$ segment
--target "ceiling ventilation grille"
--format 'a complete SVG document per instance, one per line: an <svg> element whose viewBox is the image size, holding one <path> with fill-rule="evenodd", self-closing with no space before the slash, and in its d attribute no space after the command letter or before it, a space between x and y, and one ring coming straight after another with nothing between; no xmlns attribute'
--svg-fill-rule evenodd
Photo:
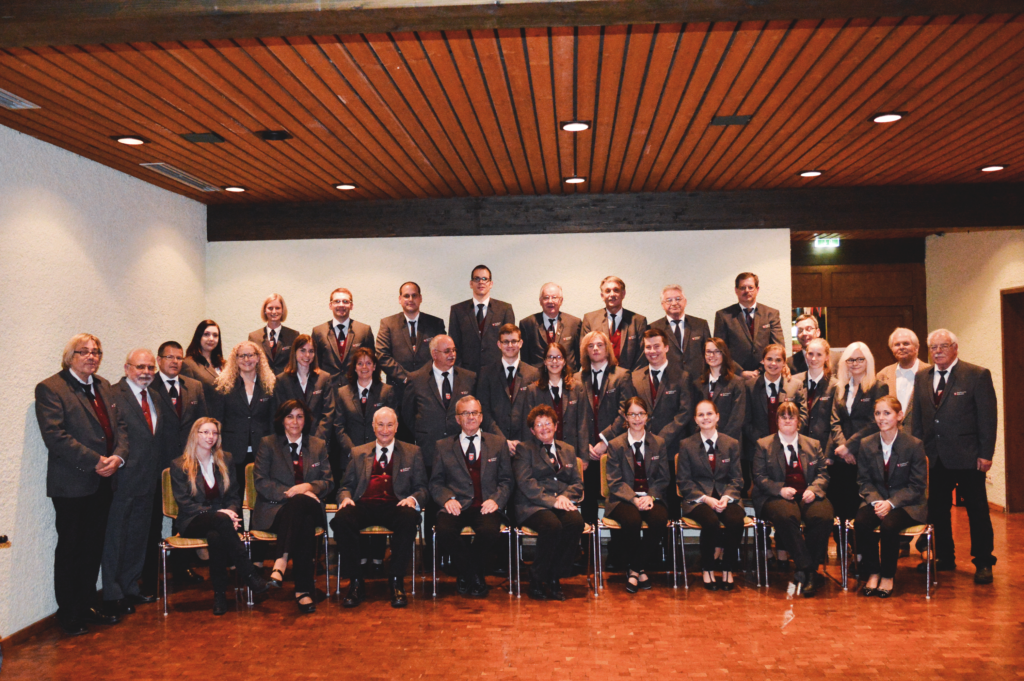
<svg viewBox="0 0 1024 681"><path fill-rule="evenodd" d="M32 103L5 90L0 89L0 107L13 110L40 109L38 105Z"/></svg>
<svg viewBox="0 0 1024 681"><path fill-rule="evenodd" d="M163 175L173 180L198 190L206 192L213 192L220 191L220 187L208 183L182 170L168 164L160 162L161 163L142 163L140 165Z"/></svg>

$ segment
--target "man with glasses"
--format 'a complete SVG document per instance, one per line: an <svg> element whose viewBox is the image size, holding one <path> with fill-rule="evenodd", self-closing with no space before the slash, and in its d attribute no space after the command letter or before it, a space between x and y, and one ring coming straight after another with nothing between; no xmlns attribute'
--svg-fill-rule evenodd
<svg viewBox="0 0 1024 681"><path fill-rule="evenodd" d="M579 371L579 343L581 336L581 319L562 311L563 295L561 287L553 282L545 283L540 292L540 303L543 310L520 321L523 342L521 353L522 360L535 368L539 369L543 363L548 344L554 342L561 343L569 355L566 360L573 371Z"/></svg>
<svg viewBox="0 0 1024 681"><path fill-rule="evenodd" d="M482 367L498 360L501 356L497 346L500 328L505 324L515 324L515 314L510 304L490 297L493 280L490 269L484 265L478 265L472 270L470 283L472 298L451 306L449 325L449 333L458 351L458 365L476 374L480 372Z"/></svg>
<svg viewBox="0 0 1024 681"><path fill-rule="evenodd" d="M935 366L916 374L913 395L913 435L924 442L929 462L929 522L934 525L938 570L955 570L955 555L951 524L952 493L957 488L965 503L970 528L971 552L976 569L975 584L992 584L992 567L996 562L993 552L993 533L986 491L986 474L992 466L997 428L997 401L990 370L958 360L958 339L950 330L938 329L929 334L926 342ZM925 562L917 570L925 572Z"/></svg>
<svg viewBox="0 0 1024 681"><path fill-rule="evenodd" d="M700 376L704 366L704 349L710 334L709 326L706 320L685 314L687 302L681 286L676 284L665 286L661 295L661 304L666 316L650 324L650 329L658 329L668 336L668 357L673 364L681 366L693 379Z"/></svg>
<svg viewBox="0 0 1024 681"><path fill-rule="evenodd" d="M374 335L370 327L351 318L351 313L354 307L354 297L347 288L337 288L330 294L329 305L333 319L314 328L311 335L316 350L318 367L332 376L336 385L344 382L351 366L353 353L357 348L365 347L373 351L375 347Z"/></svg>
<svg viewBox="0 0 1024 681"><path fill-rule="evenodd" d="M512 492L512 472L509 449L503 436L482 432L481 427L484 420L481 403L472 396L465 396L456 403L456 419L462 429L459 434L438 442L429 488L432 499L441 509L436 518L437 543L441 553L451 555L458 574L457 589L460 595L481 598L486 597L489 590L484 577L487 565L501 537L502 513ZM471 527L475 534L471 545L465 543L460 533L464 527Z"/></svg>
<svg viewBox="0 0 1024 681"><path fill-rule="evenodd" d="M595 330L605 334L609 340L608 351L614 354L617 365L627 371L632 371L645 365L647 361L644 355L642 337L647 328L647 322L645 317L622 307L627 290L624 281L617 276L606 276L600 284L600 295L605 305L602 309L585 314L580 332L584 336Z"/></svg>
<svg viewBox="0 0 1024 681"><path fill-rule="evenodd" d="M798 316L795 322L797 337L801 350L793 354L786 363L789 368L792 375L805 372L807 371L806 351L808 343L815 338L820 338L820 329L816 315L804 313Z"/></svg>
<svg viewBox="0 0 1024 681"><path fill-rule="evenodd" d="M498 345L501 355L501 360L484 366L477 381L476 392L482 406L484 429L488 432L500 436L507 441L509 452L514 455L515 449L522 437L522 425L525 419L523 411L527 398L526 394L530 385L539 379L539 371L521 360L520 351L522 344L520 329L513 324L505 324L500 330Z"/></svg>
<svg viewBox="0 0 1024 681"><path fill-rule="evenodd" d="M717 312L715 317L714 336L723 339L729 348L733 360L742 367L744 377L750 380L755 378L761 373L761 362L764 350L768 345L775 344L784 345L785 341L778 310L756 302L759 291L759 278L755 273L743 272L735 278L735 292L738 302Z"/></svg>
<svg viewBox="0 0 1024 681"><path fill-rule="evenodd" d="M96 584L101 562L108 513L112 496L112 477L128 458L128 438L126 426L115 402L111 384L96 374L103 358L99 338L82 332L72 337L64 348L61 371L38 384L35 390L36 414L43 441L48 451L47 494L54 506L57 537L54 566L54 581L58 622L65 633L72 636L87 633L89 624L116 624L120 619L95 608Z"/></svg>

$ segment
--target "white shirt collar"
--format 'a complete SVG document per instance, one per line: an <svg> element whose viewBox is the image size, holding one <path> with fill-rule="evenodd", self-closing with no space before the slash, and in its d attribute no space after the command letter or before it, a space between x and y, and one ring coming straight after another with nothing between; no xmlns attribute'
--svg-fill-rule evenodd
<svg viewBox="0 0 1024 681"><path fill-rule="evenodd" d="M490 299L488 295L488 297L482 300L477 300L475 297L472 299L474 312L477 310L479 305L483 303L485 314L489 307Z"/></svg>
<svg viewBox="0 0 1024 681"><path fill-rule="evenodd" d="M644 439L636 440L633 436L631 432L627 429L627 438L629 445L629 447L635 451L634 444L640 441L641 445L641 453L644 453L645 449L644 443Z"/></svg>
<svg viewBox="0 0 1024 681"><path fill-rule="evenodd" d="M74 370L69 368L69 371L73 377L81 383L89 385L93 385L93 376L91 375L86 379L82 379L78 374L74 372Z"/></svg>
<svg viewBox="0 0 1024 681"><path fill-rule="evenodd" d="M940 370L936 365L935 370L937 376L939 371L944 371L948 381L949 373L955 366L958 362L958 358L946 367L946 369Z"/></svg>
<svg viewBox="0 0 1024 681"><path fill-rule="evenodd" d="M482 437L481 432L478 428L477 432L472 434L474 445L478 454L480 453L482 446ZM459 438L464 454L468 448L470 441L469 437L464 431L460 431Z"/></svg>
<svg viewBox="0 0 1024 681"><path fill-rule="evenodd" d="M896 365L896 375L902 375L908 377L912 377L919 371L921 362L918 358L911 369L906 369L902 368L898 362Z"/></svg>
<svg viewBox="0 0 1024 681"><path fill-rule="evenodd" d="M421 312L417 312L413 318L409 318L408 314L403 311L403 315L406 325L412 322L417 322Z"/></svg>
<svg viewBox="0 0 1024 681"><path fill-rule="evenodd" d="M542 317L544 324L545 330L549 326L551 321L555 322L557 327L558 322L560 319L560 313L554 318L550 317L544 312L542 310Z"/></svg>
<svg viewBox="0 0 1024 681"><path fill-rule="evenodd" d="M657 371L662 374L663 378L663 373L667 367L669 363L667 359L662 365L658 367L650 366L650 371Z"/></svg>
<svg viewBox="0 0 1024 681"><path fill-rule="evenodd" d="M788 438L779 431L777 434L784 447L791 445L799 452L798 441L799 443L799 433L795 434L791 439L786 439Z"/></svg>
<svg viewBox="0 0 1024 681"><path fill-rule="evenodd" d="M608 361L606 360L599 365L596 363L591 363L590 371L597 371L604 372L608 365Z"/></svg>
<svg viewBox="0 0 1024 681"><path fill-rule="evenodd" d="M745 313L748 309L752 314L756 314L756 309L757 305L755 301L755 303L749 307L745 307L741 304L740 303L741 310L743 310L745 315Z"/></svg>
<svg viewBox="0 0 1024 681"><path fill-rule="evenodd" d="M133 393L138 399L141 392L147 390L141 386L134 381L130 379L126 378L126 381L132 388ZM147 397L148 400L148 394Z"/></svg>
<svg viewBox="0 0 1024 681"><path fill-rule="evenodd" d="M706 442L709 438L717 446L718 433L716 429L710 437L706 438L698 431L701 438L702 444L704 447L706 453L707 450L707 446Z"/></svg>
<svg viewBox="0 0 1024 681"><path fill-rule="evenodd" d="M454 373L454 366L450 369L444 370L439 369L435 364L431 364L432 370L436 379L438 380L442 380L442 373L448 373L449 377L452 377Z"/></svg>
<svg viewBox="0 0 1024 681"><path fill-rule="evenodd" d="M824 377L824 373L823 369L818 371L818 373L816 376L812 374L809 368L807 374L808 379L814 381L816 385L821 382Z"/></svg>
<svg viewBox="0 0 1024 681"><path fill-rule="evenodd" d="M899 432L898 430L896 436L891 443L886 444L884 437L880 433L880 438L883 455L883 460L887 463L891 455L894 444L896 440L899 436Z"/></svg>
<svg viewBox="0 0 1024 681"><path fill-rule="evenodd" d="M780 377L774 381L769 380L765 375L765 388L766 394L770 396L771 392L770 386L774 384L776 387L778 395L781 395L782 390L782 380L783 376L781 374Z"/></svg>
<svg viewBox="0 0 1024 681"><path fill-rule="evenodd" d="M289 444L298 444L299 446L300 452L301 450L301 442L302 438L301 435L300 435L298 440L292 440L287 434L285 437Z"/></svg>
<svg viewBox="0 0 1024 681"><path fill-rule="evenodd" d="M339 322L336 318L332 318L331 325L332 330L336 330L339 325L342 326L347 336L349 329L351 325L351 318L349 318L343 322Z"/></svg>
<svg viewBox="0 0 1024 681"><path fill-rule="evenodd" d="M520 362L520 358L518 356L513 363L509 364L507 360L502 356L502 363L504 368L504 372L507 377L507 370L510 366L517 370Z"/></svg>
<svg viewBox="0 0 1024 681"><path fill-rule="evenodd" d="M177 377L172 378L168 376L161 371L157 371L160 378L169 389L170 385L170 381L174 381L176 386L183 385L183 381L181 381L181 377L180 373Z"/></svg>
<svg viewBox="0 0 1024 681"><path fill-rule="evenodd" d="M387 462L391 461L394 452L395 444L394 439L390 444L386 446L387 450L386 454ZM381 451L382 447L379 441L376 441L375 446L375 460L379 461L381 455Z"/></svg>

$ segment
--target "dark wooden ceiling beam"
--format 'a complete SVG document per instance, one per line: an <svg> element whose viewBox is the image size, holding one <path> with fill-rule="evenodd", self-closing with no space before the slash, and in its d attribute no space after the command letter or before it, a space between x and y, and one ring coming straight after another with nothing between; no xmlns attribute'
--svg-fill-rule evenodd
<svg viewBox="0 0 1024 681"><path fill-rule="evenodd" d="M0 11L0 47L165 41L170 40L225 39L285 36L416 31L719 21L753 21L901 16L1019 13L1019 0L772 0L535 0L530 2L483 0L461 0L448 6L441 2L423 6L422 0L74 0L5 0Z"/></svg>
<svg viewBox="0 0 1024 681"><path fill-rule="evenodd" d="M783 228L798 232L842 232L881 233L895 230L938 231L971 228L993 229L1024 226L1024 183L980 183L956 185L896 186L731 191L727 192L675 192L597 195L537 196L271 204L210 205L208 209L208 241L237 241L325 238L356 238L600 232Z"/></svg>

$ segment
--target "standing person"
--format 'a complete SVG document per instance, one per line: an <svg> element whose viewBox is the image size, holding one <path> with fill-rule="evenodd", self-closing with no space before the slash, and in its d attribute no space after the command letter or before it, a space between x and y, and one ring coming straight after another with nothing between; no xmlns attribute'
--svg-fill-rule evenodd
<svg viewBox="0 0 1024 681"><path fill-rule="evenodd" d="M837 382L832 414L832 452L826 452L830 478L828 496L837 516L843 521L854 518L860 505L859 488L857 481L857 459L863 438L875 433L878 429L874 416L874 405L877 400L888 393L888 386L875 382L874 360L869 348L863 342L854 342L845 348L839 360Z"/></svg>
<svg viewBox="0 0 1024 681"><path fill-rule="evenodd" d="M704 589L731 591L733 587L733 573L738 563L738 549L742 537L745 514L740 498L742 482L742 473L740 463L740 442L717 429L720 417L717 407L712 400L701 400L695 408L695 421L700 431L683 441L679 451L676 477L683 515L701 524L700 544ZM716 582L714 570L721 560L722 582Z"/></svg>
<svg viewBox="0 0 1024 681"><path fill-rule="evenodd" d="M899 555L900 531L912 525L925 523L927 519L926 487L927 483L927 467L925 450L922 441L901 431L902 409L898 400L890 394L877 399L874 408L874 416L879 432L864 439L861 446L858 469L858 482L862 504L856 515L855 527L858 550L863 557L860 567L861 575L867 575L863 595L887 598L891 593ZM880 528L879 535L873 531Z"/></svg>
<svg viewBox="0 0 1024 681"><path fill-rule="evenodd" d="M542 366L547 348L552 343L560 343L569 353L567 362L573 371L579 371L579 348L582 320L561 310L563 299L562 288L557 284L549 282L543 285L540 292L541 311L521 320L519 325L522 333L523 344L521 352L522 360L537 369Z"/></svg>
<svg viewBox="0 0 1024 681"><path fill-rule="evenodd" d="M795 322L797 337L801 350L793 354L787 362L790 372L794 375L805 372L809 369L806 356L807 346L810 341L820 337L820 329L816 315L804 313L798 316Z"/></svg>
<svg viewBox="0 0 1024 681"><path fill-rule="evenodd" d="M919 371L931 369L931 365L919 359L920 342L916 333L910 329L898 327L889 335L888 346L896 362L881 369L876 376L876 382L888 386L888 394L895 396L903 407L904 417L901 424L902 431L910 436L912 432L915 376Z"/></svg>
<svg viewBox="0 0 1024 681"><path fill-rule="evenodd" d="M532 565L528 595L531 599L565 601L566 597L559 580L570 575L585 525L577 506L583 495L583 484L577 467L575 450L569 444L555 440L557 414L549 405L539 405L528 414L527 423L533 437L522 442L512 463L516 480L515 495L516 516L524 526L538 533L535 557Z"/></svg>
<svg viewBox="0 0 1024 681"><path fill-rule="evenodd" d="M627 432L612 440L608 448L606 471L606 481L609 493L605 501L605 515L621 526L620 539L627 566L627 592L633 594L653 587L646 570L653 568L660 558L659 546L670 514L665 502L670 484L670 456L664 439L646 430L649 413L644 398L633 396L626 403ZM641 526L645 521L649 529L641 536Z"/></svg>
<svg viewBox="0 0 1024 681"><path fill-rule="evenodd" d="M614 276L608 276L603 279L600 285L600 295L605 304L604 308L586 314L582 320L581 335L586 336L593 331L599 331L605 334L609 340L608 351L614 355L617 365L627 371L632 371L645 365L647 360L643 352L643 334L647 329L647 322L645 317L622 307L626 292L626 286L622 279Z"/></svg>
<svg viewBox="0 0 1024 681"><path fill-rule="evenodd" d="M191 341L186 350L182 370L183 374L202 383L208 402L211 397L218 377L223 369L225 363L223 352L220 328L213 320L208 319L200 322L197 326Z"/></svg>
<svg viewBox="0 0 1024 681"><path fill-rule="evenodd" d="M332 320L315 327L311 334L316 352L319 368L332 376L336 383L343 380L352 362L352 354L355 349L362 347L373 349L375 345L373 333L369 326L351 318L354 301L352 293L346 288L337 288L330 294L329 307L332 313Z"/></svg>
<svg viewBox="0 0 1024 681"><path fill-rule="evenodd" d="M472 298L451 306L448 330L458 352L457 365L477 375L482 367L498 361L501 355L498 349L499 331L504 324L515 324L515 315L511 304L489 297L493 284L493 279L490 269L484 265L478 265L472 270L470 284Z"/></svg>
<svg viewBox="0 0 1024 681"><path fill-rule="evenodd" d="M289 363L294 340L300 333L296 330L282 325L288 314L286 305L281 295L274 293L267 297L262 305L260 314L265 326L250 333L247 340L260 344L273 372L277 374L284 372Z"/></svg>
<svg viewBox="0 0 1024 681"><path fill-rule="evenodd" d="M630 372L616 365L616 359L607 336L602 330L588 332L582 339L583 365L581 372L581 381L584 387L583 415L589 446L584 459L584 494L582 508L583 519L590 524L596 523L601 489L599 462L602 455L606 453L609 441L625 431L625 404L629 398L635 396Z"/></svg>
<svg viewBox="0 0 1024 681"><path fill-rule="evenodd" d="M314 422L310 411L302 400L291 399L279 404L274 419L275 434L262 438L255 458L253 475L256 497L250 525L252 530L269 531L277 535L271 582L281 587L290 556L293 564L296 603L300 613L309 614L316 610L314 583L315 577L316 527L326 527L323 505L333 487L326 441L310 434L308 425Z"/></svg>
<svg viewBox="0 0 1024 681"><path fill-rule="evenodd" d="M373 352L367 348L359 348L353 355L353 364L344 382L335 389L333 430L339 453L337 460L332 462L332 468L337 474L338 482L342 479L353 449L374 440L373 416L381 407L398 408L394 386L381 383L376 359Z"/></svg>
<svg viewBox="0 0 1024 681"><path fill-rule="evenodd" d="M797 406L801 423L806 422L807 414L803 391L800 382L787 375L788 371L785 364L785 350L781 345L771 344L764 349L762 363L765 372L747 380L747 396L746 423L744 429L744 454L743 459L744 491L748 490L752 479L750 467L760 439L776 432L777 425L776 412L783 403L792 402Z"/></svg>
<svg viewBox="0 0 1024 681"><path fill-rule="evenodd" d="M456 403L456 418L462 428L460 434L439 441L429 486L432 499L441 509L436 518L437 541L441 552L452 556L454 566L458 573L457 589L459 594L482 598L487 596L489 589L485 580L486 565L501 537L502 512L511 497L513 479L508 446L503 436L482 431L483 414L480 402L472 396L465 396ZM462 528L469 526L475 533L471 546L467 546L461 535Z"/></svg>
<svg viewBox="0 0 1024 681"><path fill-rule="evenodd" d="M399 303L403 311L381 319L376 341L377 360L386 377L387 384L394 387L396 398L400 404L403 389L409 375L431 361L429 345L434 336L445 334L444 320L421 311L422 297L420 286L415 282L410 281L402 284L399 291ZM367 422L372 418L372 411Z"/></svg>
<svg viewBox="0 0 1024 681"><path fill-rule="evenodd" d="M732 359L742 367L745 379L754 379L761 370L761 361L765 349L768 345L775 344L781 346L785 343L779 311L766 305L756 303L759 292L759 278L755 273L744 272L736 276L735 289L738 303L718 311L715 318L714 336L723 339L729 347Z"/></svg>
<svg viewBox="0 0 1024 681"><path fill-rule="evenodd" d="M794 379L799 381L805 393L805 403L807 407L807 419L801 429L801 433L818 441L827 459L831 449L833 407L837 386L837 380L832 374L829 360L831 353L831 347L825 339L815 338L808 342L804 352L808 367L807 371L794 375Z"/></svg>
<svg viewBox="0 0 1024 681"><path fill-rule="evenodd" d="M664 286L661 296L661 305L667 316L651 323L649 328L662 330L668 338L669 360L685 369L691 378L699 377L704 366L704 348L711 335L709 326L706 320L685 314L687 301L681 286L677 284Z"/></svg>
<svg viewBox="0 0 1024 681"><path fill-rule="evenodd" d="M559 343L552 343L547 346L545 357L537 381L528 387L522 411L521 434L527 439L533 436L527 423L527 418L534 408L542 404L550 405L556 413L556 430L555 439L565 442L578 452L587 451L589 446L585 417L585 394L581 379L568 363L567 358L571 353Z"/></svg>
<svg viewBox="0 0 1024 681"><path fill-rule="evenodd" d="M221 425L222 447L231 454L236 466L235 479L245 481L245 464L252 462L260 441L271 432L275 378L260 347L250 341L243 341L233 348L215 386L215 396L211 403L210 411Z"/></svg>
<svg viewBox="0 0 1024 681"><path fill-rule="evenodd" d="M126 426L128 437L128 464L116 473L116 487L109 512L103 551L102 569L104 612L113 615L132 614L135 605L155 602L154 595L142 596L138 582L143 574L154 492L159 488L164 453L162 441L166 430L173 430L177 436L177 424L172 422L151 384L154 380L156 361L151 352L145 349L135 349L128 354L124 366L125 376L112 389L113 398Z"/></svg>
<svg viewBox="0 0 1024 681"><path fill-rule="evenodd" d="M63 631L71 636L87 633L89 624L116 624L120 618L95 609L96 585L101 563L107 520L113 492L111 478L128 458L128 438L126 425L117 407L110 384L96 373L102 361L102 349L98 337L81 332L70 339L62 354L61 371L38 384L35 389L36 417L48 456L46 493L54 505L57 540L54 563L54 590L58 606L57 619Z"/></svg>
<svg viewBox="0 0 1024 681"><path fill-rule="evenodd" d="M694 380L693 401L709 400L715 404L719 419L717 430L740 442L742 452L743 433L746 421L747 395L746 383L742 375L734 370L734 365L727 346L721 338L711 337L704 345L704 369Z"/></svg>
<svg viewBox="0 0 1024 681"><path fill-rule="evenodd" d="M965 502L971 534L971 552L976 569L974 580L978 584L990 584L996 559L993 555L993 534L987 497L985 475L992 467L997 429L997 401L990 370L958 360L958 337L944 328L929 333L927 343L934 366L918 373L915 380L913 434L924 442L930 465L929 486L929 520L934 526L938 570L955 570L955 554L951 523L952 492L957 489ZM923 562L918 568L922 573L926 567Z"/></svg>
<svg viewBox="0 0 1024 681"><path fill-rule="evenodd" d="M289 360L285 368L275 376L272 413L276 413L279 406L290 400L301 400L309 411L309 422L305 424L309 434L329 443L332 437L335 414L335 397L331 375L320 369L317 364L315 349L311 336L304 334L300 334L293 338Z"/></svg>
<svg viewBox="0 0 1024 681"><path fill-rule="evenodd" d="M218 616L227 613L226 591L228 579L227 570L229 564L233 565L246 583L255 594L266 592L270 586L258 573L250 561L245 547L238 533L242 528L240 494L232 455L221 448L220 423L214 418L204 417L197 420L190 434L184 453L173 462L170 471L172 491L178 507L177 525L182 537L203 539L208 543L210 575L214 596L213 614Z"/></svg>
<svg viewBox="0 0 1024 681"><path fill-rule="evenodd" d="M539 372L521 360L520 351L522 344L520 329L513 324L505 324L500 330L498 345L501 353L501 359L497 362L484 366L478 378L475 392L481 403L484 416L484 429L488 432L500 436L506 440L510 453L514 455L515 449L522 437L523 410L529 385L536 382Z"/></svg>

